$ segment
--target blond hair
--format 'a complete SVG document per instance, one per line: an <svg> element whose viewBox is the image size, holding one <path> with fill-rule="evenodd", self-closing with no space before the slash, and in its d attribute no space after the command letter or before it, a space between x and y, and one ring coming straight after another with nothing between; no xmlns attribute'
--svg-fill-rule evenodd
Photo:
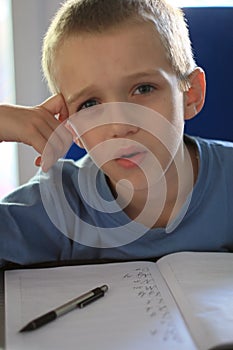
<svg viewBox="0 0 233 350"><path fill-rule="evenodd" d="M179 80L181 90L186 91L189 87L189 83L188 76L194 69L196 65L194 60L186 22L182 11L178 8L173 7L165 0L67 0L63 4L55 16L44 38L42 54L42 68L49 87L52 92L59 92L57 87L53 68L57 52L63 41L72 35L77 35L84 32L91 33L101 33L111 28L126 22L140 23L145 22L152 22L160 37L162 43L166 51L168 59Z"/></svg>

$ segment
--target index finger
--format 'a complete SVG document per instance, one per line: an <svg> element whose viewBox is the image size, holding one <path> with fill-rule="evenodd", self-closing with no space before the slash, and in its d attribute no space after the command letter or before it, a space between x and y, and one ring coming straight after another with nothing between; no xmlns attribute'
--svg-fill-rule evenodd
<svg viewBox="0 0 233 350"><path fill-rule="evenodd" d="M69 116L69 112L66 103L62 94L58 94L49 98L44 102L40 105L43 109L44 108L50 113L55 116L55 115L59 115L58 116L59 121L63 121L67 119Z"/></svg>

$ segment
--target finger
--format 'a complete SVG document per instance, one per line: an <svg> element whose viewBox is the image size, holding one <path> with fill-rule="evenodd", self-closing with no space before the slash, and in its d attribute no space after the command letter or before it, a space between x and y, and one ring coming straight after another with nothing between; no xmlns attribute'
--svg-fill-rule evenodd
<svg viewBox="0 0 233 350"><path fill-rule="evenodd" d="M42 154L44 149L45 149L46 145L48 141L40 132L38 132L33 134L33 137L26 138L24 141L24 143L28 145L33 147L39 154Z"/></svg>
<svg viewBox="0 0 233 350"><path fill-rule="evenodd" d="M40 165L41 167L41 156L39 156L35 158L34 163L35 165L39 167Z"/></svg>
<svg viewBox="0 0 233 350"><path fill-rule="evenodd" d="M71 145L72 141L72 136L70 132L66 130L63 124L62 124L54 131L46 144L45 148L42 155L42 162L41 162L43 171L46 171L60 158L68 151Z"/></svg>
<svg viewBox="0 0 233 350"><path fill-rule="evenodd" d="M32 131L28 133L24 140L25 143L33 147L37 152L41 154L45 153L46 157L50 158L53 157L54 162L60 157L64 155L67 151L72 141L72 137L70 133L66 130L66 134L63 132L61 132L61 127L54 130L47 125L43 125L43 128L38 128L38 129L33 126ZM37 165L40 165L37 160ZM49 164L53 162L50 161ZM64 127L63 125L63 129L65 129ZM56 130L60 130L59 132Z"/></svg>
<svg viewBox="0 0 233 350"><path fill-rule="evenodd" d="M53 96L48 99L43 103L40 106L44 108L50 113L53 115L59 115L59 117L58 117L60 121L63 121L67 119L69 115L68 109L66 105L65 101L61 93Z"/></svg>
<svg viewBox="0 0 233 350"><path fill-rule="evenodd" d="M36 115L31 117L29 125L27 127L27 131L24 135L24 142L32 146L40 153L42 153L47 143L50 142L51 146L56 147L59 149L63 150L63 144L70 142L72 137L65 127L64 124L58 121L46 110L39 106L36 111ZM62 151L59 153L62 155Z"/></svg>

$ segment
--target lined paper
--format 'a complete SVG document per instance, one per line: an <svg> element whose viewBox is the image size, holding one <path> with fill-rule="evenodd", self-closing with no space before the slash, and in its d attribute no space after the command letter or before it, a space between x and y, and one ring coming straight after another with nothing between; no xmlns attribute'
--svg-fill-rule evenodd
<svg viewBox="0 0 233 350"><path fill-rule="evenodd" d="M196 348L186 328L185 324L173 299L170 294L165 282L160 274L156 264L148 262L130 262L99 265L76 266L41 269L7 271L5 275L6 315L6 350L57 350L61 349L110 350L150 350L155 349L172 350L192 350ZM81 294L103 284L109 285L109 290L104 297L84 308L75 310L32 332L19 333L19 330L31 320Z"/></svg>

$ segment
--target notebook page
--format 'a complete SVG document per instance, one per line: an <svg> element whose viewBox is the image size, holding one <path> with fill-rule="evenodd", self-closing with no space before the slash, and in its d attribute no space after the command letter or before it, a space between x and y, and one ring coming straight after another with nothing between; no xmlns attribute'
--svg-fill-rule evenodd
<svg viewBox="0 0 233 350"><path fill-rule="evenodd" d="M171 297L163 279L157 269L156 264L132 262L132 263L64 267L45 269L8 271L5 276L6 294L6 350L57 350L61 349L110 350L150 350L155 349L172 350L191 350L196 349L188 333L183 320L180 315L175 303ZM18 332L23 326L36 317L56 307L81 294L103 284L109 284L109 290L104 297L82 309L77 309L34 331L21 333Z"/></svg>
<svg viewBox="0 0 233 350"><path fill-rule="evenodd" d="M177 300L183 315L190 326L190 330L200 349L206 350L216 346L222 344L220 348L228 348L227 344L232 344L229 348L233 349L233 254L229 253L195 253L188 252L172 254L161 259L158 265L170 288Z"/></svg>

